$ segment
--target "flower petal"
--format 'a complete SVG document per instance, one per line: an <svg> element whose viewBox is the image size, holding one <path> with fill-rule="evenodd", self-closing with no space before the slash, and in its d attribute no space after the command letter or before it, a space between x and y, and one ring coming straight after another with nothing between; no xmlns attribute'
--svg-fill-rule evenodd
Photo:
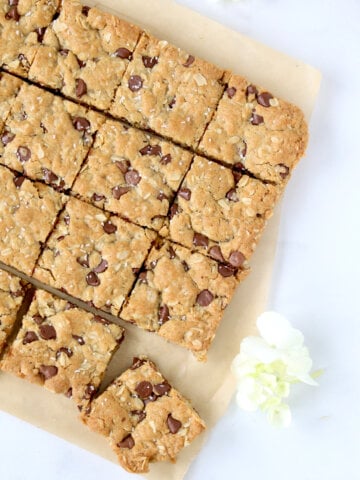
<svg viewBox="0 0 360 480"><path fill-rule="evenodd" d="M281 402L280 404L268 409L267 414L268 421L275 427L289 427L291 423L292 418L290 409L288 405Z"/></svg>
<svg viewBox="0 0 360 480"><path fill-rule="evenodd" d="M303 344L304 338L302 334L299 330L294 329L286 318L276 312L269 311L271 312L265 312L257 318L257 327L260 333L260 334L269 345L279 348L291 348L295 346L300 346Z"/></svg>

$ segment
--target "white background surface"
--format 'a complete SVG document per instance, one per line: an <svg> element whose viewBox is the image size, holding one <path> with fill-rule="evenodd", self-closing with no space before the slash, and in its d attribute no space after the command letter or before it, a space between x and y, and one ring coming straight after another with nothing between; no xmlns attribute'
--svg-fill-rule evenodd
<svg viewBox="0 0 360 480"><path fill-rule="evenodd" d="M318 67L323 73L323 83L311 124L311 138L307 156L301 163L287 189L269 307L285 314L304 334L316 367L325 369L318 388L297 386L290 399L294 421L288 430L273 430L261 415L250 415L242 412L232 403L227 414L212 432L209 440L190 470L186 480L360 480L360 381L359 377L360 311L360 126L360 2L356 0L249 0L235 4L217 4L209 0L180 0L186 5L266 44ZM118 467L5 414L0 413L0 480L7 480L106 480L138 478L125 473Z"/></svg>

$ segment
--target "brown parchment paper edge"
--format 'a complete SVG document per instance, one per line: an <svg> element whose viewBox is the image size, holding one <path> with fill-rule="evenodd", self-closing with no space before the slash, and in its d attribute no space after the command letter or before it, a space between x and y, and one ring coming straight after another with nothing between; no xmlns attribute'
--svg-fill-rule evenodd
<svg viewBox="0 0 360 480"><path fill-rule="evenodd" d="M252 261L252 272L248 279L239 287L233 300L226 312L206 364L200 364L187 352L133 326L126 326L126 340L115 357L107 374L108 381L129 365L133 355L146 354L152 358L174 386L190 399L206 422L208 433L224 413L233 395L235 384L229 369L231 361L238 350L241 339L254 331L254 320L266 307L271 280L280 216L280 205L266 230ZM247 37L169 0L102 0L96 4L144 27L158 36L186 49L190 52L247 77L250 81L263 85L274 93L300 106L309 120L320 85L321 73L312 67L258 43ZM76 409L67 399L6 374L0 373L0 409L111 461L116 462L116 458L108 446L106 440L88 431L76 418L78 414ZM208 436L204 434L181 453L175 465L165 463L152 466L151 471L147 476L150 480L181 480ZM119 469L119 479L130 477Z"/></svg>

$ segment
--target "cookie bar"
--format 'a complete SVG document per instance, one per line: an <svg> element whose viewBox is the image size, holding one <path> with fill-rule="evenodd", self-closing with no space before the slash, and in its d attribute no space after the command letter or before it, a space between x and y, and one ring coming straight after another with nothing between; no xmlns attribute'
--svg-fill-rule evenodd
<svg viewBox="0 0 360 480"><path fill-rule="evenodd" d="M72 0L63 0L60 15L52 24L45 34L42 48L39 49L29 73L29 78L36 82L49 87L61 90L64 95L104 110L110 107L116 88L120 83L140 35L140 29L112 15L94 8L90 8Z"/></svg>
<svg viewBox="0 0 360 480"><path fill-rule="evenodd" d="M50 188L40 183L32 182L21 176L14 175L10 170L5 167L0 166L0 181L1 185L0 194L0 261L5 263L27 274L31 275L40 252L41 246L48 236L65 201L66 197L54 191Z"/></svg>
<svg viewBox="0 0 360 480"><path fill-rule="evenodd" d="M107 120L98 133L95 143L73 187L73 191L84 200L89 202L108 211L119 214L137 224L159 230L168 212L170 204L190 164L192 157L190 153L166 141L126 126L118 122Z"/></svg>
<svg viewBox="0 0 360 480"><path fill-rule="evenodd" d="M0 270L0 356L6 344L7 340L12 331L16 321L18 312L22 304L24 298L25 292L24 286L19 278L12 275L5 271Z"/></svg>
<svg viewBox="0 0 360 480"><path fill-rule="evenodd" d="M299 108L274 96L263 89L250 84L245 78L234 74L229 78L228 87L224 93L214 117L210 123L199 147L201 153L224 162L230 165L239 165L244 167L255 176L261 179L282 184L287 181L290 173L304 154L308 138L307 126L303 114Z"/></svg>
<svg viewBox="0 0 360 480"><path fill-rule="evenodd" d="M193 441L205 428L205 423L186 399L170 385L158 370L155 364L144 357L134 359L133 366L116 379L102 394L91 403L90 414L82 416L84 422L94 431L107 437L121 464L126 470L136 473L145 473L149 471L149 463L164 461L175 462L179 452Z"/></svg>
<svg viewBox="0 0 360 480"><path fill-rule="evenodd" d="M242 267L244 263L252 255L268 219L272 215L275 204L279 197L280 189L272 185L264 183L238 171L233 171L201 157L195 157L194 161L179 190L175 201L170 210L170 217L167 229L165 226L160 232L168 238L189 248L198 250L221 262L225 262L236 268Z"/></svg>
<svg viewBox="0 0 360 480"><path fill-rule="evenodd" d="M43 385L50 390L73 398L79 407L86 406L98 390L108 364L123 339L124 331L121 327L99 317L75 307L67 302L41 290L37 290L28 312L23 319L21 329L0 364L1 369L37 384Z"/></svg>
<svg viewBox="0 0 360 480"><path fill-rule="evenodd" d="M113 116L120 118L124 118L134 125L150 129L163 136L185 145L193 147L197 145L211 119L224 90L222 82L224 71L209 63L193 56L171 45L165 41L160 41L151 35L143 34L135 50L132 61L129 65L110 111Z"/></svg>
<svg viewBox="0 0 360 480"><path fill-rule="evenodd" d="M0 66L9 71L26 77L35 55L43 39L46 29L52 20L58 9L61 0L0 0Z"/></svg>
<svg viewBox="0 0 360 480"><path fill-rule="evenodd" d="M16 77L7 74L3 72L0 72L0 155L1 153L3 144L6 142L6 136L5 138L1 135L4 124L10 111L11 107L20 88L23 82Z"/></svg>
<svg viewBox="0 0 360 480"><path fill-rule="evenodd" d="M67 101L37 87L24 84L21 88L5 124L3 136L3 151L0 155L0 162L28 177L35 180L42 180L49 184L56 189L62 190L70 188L93 142L93 138L100 125L105 121L105 117L97 113L90 111L74 103Z"/></svg>
<svg viewBox="0 0 360 480"><path fill-rule="evenodd" d="M232 297L238 283L246 277L248 270L238 270L225 264L221 264L199 253L166 241L161 247L153 247L133 291L120 314L121 318L149 331L157 332L161 336L192 351L199 360L204 360L224 312Z"/></svg>
<svg viewBox="0 0 360 480"><path fill-rule="evenodd" d="M86 302L90 302L98 308L109 310L116 315L135 280L138 270L142 265L156 233L134 225L100 210L79 200L71 198L61 215L58 223L48 240L34 272L34 277L43 282L56 288L64 290L69 294Z"/></svg>

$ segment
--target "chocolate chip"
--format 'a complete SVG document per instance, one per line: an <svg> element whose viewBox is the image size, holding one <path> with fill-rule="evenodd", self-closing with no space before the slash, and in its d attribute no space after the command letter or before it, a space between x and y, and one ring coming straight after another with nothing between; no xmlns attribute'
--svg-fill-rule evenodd
<svg viewBox="0 0 360 480"><path fill-rule="evenodd" d="M122 48L117 49L114 54L115 56L120 58L122 59L126 59L131 60L132 58L132 52L126 48L124 47L120 47Z"/></svg>
<svg viewBox="0 0 360 480"><path fill-rule="evenodd" d="M178 193L179 196L188 201L191 199L191 193L192 193L190 189L186 188L181 188Z"/></svg>
<svg viewBox="0 0 360 480"><path fill-rule="evenodd" d="M61 49L60 51L59 49L59 54L64 57L66 57L68 55L69 51L68 49Z"/></svg>
<svg viewBox="0 0 360 480"><path fill-rule="evenodd" d="M86 276L86 281L88 285L93 286L95 287L100 285L100 280L98 276L95 272L91 271Z"/></svg>
<svg viewBox="0 0 360 480"><path fill-rule="evenodd" d="M283 164L278 164L278 166L282 168L283 171L279 173L282 179L284 179L288 176L290 171L289 167Z"/></svg>
<svg viewBox="0 0 360 480"><path fill-rule="evenodd" d="M264 123L264 118L260 115L259 115L254 112L253 111L251 118L250 116L250 121L252 125L256 125L256 126L261 124Z"/></svg>
<svg viewBox="0 0 360 480"><path fill-rule="evenodd" d="M208 238L204 235L199 233L194 233L193 240L193 245L197 246L206 247L207 247L209 242Z"/></svg>
<svg viewBox="0 0 360 480"><path fill-rule="evenodd" d="M40 123L40 127L45 135L45 133L48 133L48 131L44 124L41 122Z"/></svg>
<svg viewBox="0 0 360 480"><path fill-rule="evenodd" d="M147 145L140 149L139 152L142 156L147 155L151 155L155 156L157 155L161 156L162 151L161 146L157 145Z"/></svg>
<svg viewBox="0 0 360 480"><path fill-rule="evenodd" d="M25 177L23 176L15 176L13 179L14 185L15 183L16 188L20 188L22 185L25 179Z"/></svg>
<svg viewBox="0 0 360 480"><path fill-rule="evenodd" d="M93 385L92 384L88 384L85 390L84 399L91 400L96 393L97 392L97 388Z"/></svg>
<svg viewBox="0 0 360 480"><path fill-rule="evenodd" d="M273 97L269 92L264 92L258 95L257 96L257 102L264 107L269 107L271 106L270 101Z"/></svg>
<svg viewBox="0 0 360 480"><path fill-rule="evenodd" d="M244 159L246 155L247 151L247 142L246 144L245 140L243 140L243 144L244 144L243 148L240 152L241 159L242 158Z"/></svg>
<svg viewBox="0 0 360 480"><path fill-rule="evenodd" d="M155 393L159 396L162 396L169 392L171 389L171 387L168 382L164 381L163 383L155 384L153 388Z"/></svg>
<svg viewBox="0 0 360 480"><path fill-rule="evenodd" d="M20 17L20 15L17 9L17 6L15 5L13 6L11 6L9 10L6 14L5 17L7 20L14 20L17 22L19 21Z"/></svg>
<svg viewBox="0 0 360 480"><path fill-rule="evenodd" d="M210 248L209 253L210 257L215 260L220 262L224 262L224 258L222 254L221 249L219 246L214 246Z"/></svg>
<svg viewBox="0 0 360 480"><path fill-rule="evenodd" d="M172 159L171 154L166 154L168 155L163 156L160 161L160 162L162 165L166 165L170 163Z"/></svg>
<svg viewBox="0 0 360 480"><path fill-rule="evenodd" d="M80 346L81 345L84 345L85 343L84 339L83 338L83 337L76 335L72 335L72 338L78 342Z"/></svg>
<svg viewBox="0 0 360 480"><path fill-rule="evenodd" d="M171 247L173 246L169 246L168 250L170 258L170 259L174 259L176 256L176 254L173 248Z"/></svg>
<svg viewBox="0 0 360 480"><path fill-rule="evenodd" d="M122 197L121 196L129 192L132 189L129 187L125 187L117 186L112 189L112 191L113 197L118 200Z"/></svg>
<svg viewBox="0 0 360 480"><path fill-rule="evenodd" d="M98 316L100 315L95 315L93 318L94 321L98 323L100 323L107 326L108 325L110 325L110 322L102 317Z"/></svg>
<svg viewBox="0 0 360 480"><path fill-rule="evenodd" d="M195 57L191 55L189 55L186 61L183 65L183 66L187 68L191 66L194 62L195 61Z"/></svg>
<svg viewBox="0 0 360 480"><path fill-rule="evenodd" d="M130 412L132 415L136 415L138 418L138 423L142 422L146 417L146 412L143 410L133 410Z"/></svg>
<svg viewBox="0 0 360 480"><path fill-rule="evenodd" d="M125 175L125 180L127 183L127 184L135 186L140 182L141 178L141 177L138 171L136 170L129 170Z"/></svg>
<svg viewBox="0 0 360 480"><path fill-rule="evenodd" d="M169 414L167 418L167 424L169 429L172 434L176 434L180 429L182 427L182 423L178 420L171 416L173 415Z"/></svg>
<svg viewBox="0 0 360 480"><path fill-rule="evenodd" d="M87 93L87 86L85 82L85 81L80 78L79 78L75 80L75 92L77 97L80 98L85 94Z"/></svg>
<svg viewBox="0 0 360 480"><path fill-rule="evenodd" d="M233 175L235 183L237 184L241 178L242 178L243 174L242 172L237 170L233 170Z"/></svg>
<svg viewBox="0 0 360 480"><path fill-rule="evenodd" d="M98 273L102 273L106 271L108 267L108 263L107 260L103 259L102 259L98 266L93 269L94 272Z"/></svg>
<svg viewBox="0 0 360 480"><path fill-rule="evenodd" d="M117 231L117 227L109 220L105 222L104 222L103 226L103 230L108 234L112 234L116 232Z"/></svg>
<svg viewBox="0 0 360 480"><path fill-rule="evenodd" d="M170 209L169 216L170 220L174 218L173 217L179 213L180 211L178 204L174 203L171 207Z"/></svg>
<svg viewBox="0 0 360 480"><path fill-rule="evenodd" d="M17 150L17 151L16 155L20 162L24 162L28 161L31 157L31 151L28 147L24 146L19 146Z"/></svg>
<svg viewBox="0 0 360 480"><path fill-rule="evenodd" d="M158 65L158 57L142 56L142 60L145 67L148 68L152 69L157 63Z"/></svg>
<svg viewBox="0 0 360 480"><path fill-rule="evenodd" d="M119 161L116 161L115 164L120 170L124 175L129 169L130 169L131 165L129 161L127 160L123 160Z"/></svg>
<svg viewBox="0 0 360 480"><path fill-rule="evenodd" d="M70 387L65 394L65 395L67 398L71 398L72 396L72 388Z"/></svg>
<svg viewBox="0 0 360 480"><path fill-rule="evenodd" d="M38 325L40 325L46 320L40 315L37 314L32 317L34 322Z"/></svg>
<svg viewBox="0 0 360 480"><path fill-rule="evenodd" d="M89 6L83 6L81 12L81 13L87 17L89 12L90 8Z"/></svg>
<svg viewBox="0 0 360 480"><path fill-rule="evenodd" d="M76 260L81 266L85 268L89 268L89 254L87 254L83 257L78 257Z"/></svg>
<svg viewBox="0 0 360 480"><path fill-rule="evenodd" d="M136 386L135 390L141 399L144 399L150 396L153 391L153 387L151 383L147 381L142 381Z"/></svg>
<svg viewBox="0 0 360 480"><path fill-rule="evenodd" d="M71 215L67 214L64 216L64 221L66 225L69 225L70 223L70 216Z"/></svg>
<svg viewBox="0 0 360 480"><path fill-rule="evenodd" d="M74 117L73 120L73 124L74 128L78 131L85 131L89 129L90 127L90 123L86 118L80 117Z"/></svg>
<svg viewBox="0 0 360 480"><path fill-rule="evenodd" d="M257 88L253 85L249 85L248 87L247 85L246 91L246 95L247 97L251 95L252 94L257 95L258 92Z"/></svg>
<svg viewBox="0 0 360 480"><path fill-rule="evenodd" d="M43 324L39 326L40 336L45 340L55 340L57 337L56 331L54 327L51 325L45 324Z"/></svg>
<svg viewBox="0 0 360 480"><path fill-rule="evenodd" d="M80 59L76 56L76 59L79 66L79 68L84 68L86 66L86 62Z"/></svg>
<svg viewBox="0 0 360 480"><path fill-rule="evenodd" d="M39 27L35 29L35 33L37 34L37 39L39 43L42 43L44 36L44 35L46 31L46 27Z"/></svg>
<svg viewBox="0 0 360 480"><path fill-rule="evenodd" d="M231 189L226 193L226 198L231 201L234 202L238 202L239 200L237 193L235 188Z"/></svg>
<svg viewBox="0 0 360 480"><path fill-rule="evenodd" d="M146 360L141 359L137 357L133 357L133 362L131 368L133 370L137 369L138 368L147 362L146 361Z"/></svg>
<svg viewBox="0 0 360 480"><path fill-rule="evenodd" d="M69 358L73 355L73 353L71 349L66 347L61 347L56 353L56 359L58 359L62 353L66 354Z"/></svg>
<svg viewBox="0 0 360 480"><path fill-rule="evenodd" d="M94 193L91 198L92 201L94 202L98 202L104 200L106 197L104 195L96 193Z"/></svg>
<svg viewBox="0 0 360 480"><path fill-rule="evenodd" d="M27 69L31 68L30 67L30 64L26 56L22 53L21 52L18 56L18 60L20 61L22 66ZM23 120L27 117L25 117L21 119Z"/></svg>
<svg viewBox="0 0 360 480"><path fill-rule="evenodd" d="M44 380L48 380L57 375L58 371L58 368L55 366L41 365L39 368L39 372L44 379Z"/></svg>
<svg viewBox="0 0 360 480"><path fill-rule="evenodd" d="M202 290L198 295L196 299L196 301L200 306L205 307L209 305L213 301L214 297L212 293L209 290L205 289L206 290Z"/></svg>
<svg viewBox="0 0 360 480"><path fill-rule="evenodd" d="M69 310L77 307L76 306L76 305L70 302L67 302L65 308L65 310Z"/></svg>
<svg viewBox="0 0 360 480"><path fill-rule="evenodd" d="M221 276L225 278L235 275L236 271L237 270L233 267L229 265L225 264L219 264L218 267L218 271Z"/></svg>
<svg viewBox="0 0 360 480"><path fill-rule="evenodd" d="M5 130L1 137L1 140L4 146L5 146L11 142L15 137L15 134L14 134L9 131Z"/></svg>
<svg viewBox="0 0 360 480"><path fill-rule="evenodd" d="M166 196L163 192L160 192L157 197L157 199L161 201L166 200L168 200L167 194Z"/></svg>
<svg viewBox="0 0 360 480"><path fill-rule="evenodd" d="M171 109L175 106L176 102L176 96L174 96L170 102L168 106L169 106L170 110Z"/></svg>
<svg viewBox="0 0 360 480"><path fill-rule="evenodd" d="M139 273L139 282L142 283L147 284L147 273L146 271Z"/></svg>
<svg viewBox="0 0 360 480"><path fill-rule="evenodd" d="M235 95L237 91L238 90L234 87L231 87L227 88L226 92L227 94L229 99L232 99Z"/></svg>
<svg viewBox="0 0 360 480"><path fill-rule="evenodd" d="M181 262L183 266L185 272L189 271L190 269L189 265L185 262L187 261L182 260L184 261Z"/></svg>
<svg viewBox="0 0 360 480"><path fill-rule="evenodd" d="M154 260L150 262L150 266L152 270L153 269L156 267L158 260Z"/></svg>
<svg viewBox="0 0 360 480"><path fill-rule="evenodd" d="M27 331L25 335L22 343L25 345L33 342L38 340L38 337L36 333L32 331Z"/></svg>
<svg viewBox="0 0 360 480"><path fill-rule="evenodd" d="M231 253L229 257L229 263L234 267L238 268L242 266L245 260L245 256L240 252L239 251L235 251Z"/></svg>
<svg viewBox="0 0 360 480"><path fill-rule="evenodd" d="M17 6L19 2L19 0L8 0L8 5L11 6Z"/></svg>
<svg viewBox="0 0 360 480"><path fill-rule="evenodd" d="M137 267L133 267L132 270L132 272L136 275L140 270L141 269Z"/></svg>
<svg viewBox="0 0 360 480"><path fill-rule="evenodd" d="M46 168L42 168L43 173L45 182L51 184L57 181L59 177L50 170Z"/></svg>
<svg viewBox="0 0 360 480"><path fill-rule="evenodd" d="M118 443L117 442L117 447L122 448L132 449L135 445L135 443L133 437L129 433L123 440Z"/></svg>
<svg viewBox="0 0 360 480"><path fill-rule="evenodd" d="M129 77L128 85L129 89L133 92L137 92L137 91L141 90L141 89L143 85L143 81L141 77L137 75L133 75Z"/></svg>
<svg viewBox="0 0 360 480"><path fill-rule="evenodd" d="M170 316L168 306L166 305L161 305L158 312L158 324L161 326L165 323L170 320Z"/></svg>

